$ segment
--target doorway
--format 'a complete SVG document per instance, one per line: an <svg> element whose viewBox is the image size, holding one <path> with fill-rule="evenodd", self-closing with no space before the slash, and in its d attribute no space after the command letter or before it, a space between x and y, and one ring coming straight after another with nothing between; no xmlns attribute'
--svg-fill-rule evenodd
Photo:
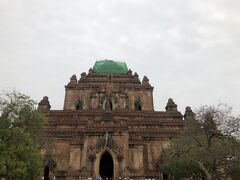
<svg viewBox="0 0 240 180"><path fill-rule="evenodd" d="M49 180L49 167L46 165L44 168L44 180Z"/></svg>
<svg viewBox="0 0 240 180"><path fill-rule="evenodd" d="M103 153L101 158L100 161L99 173L101 177L105 180L111 180L113 179L114 169L113 159L109 152L107 152L107 151Z"/></svg>

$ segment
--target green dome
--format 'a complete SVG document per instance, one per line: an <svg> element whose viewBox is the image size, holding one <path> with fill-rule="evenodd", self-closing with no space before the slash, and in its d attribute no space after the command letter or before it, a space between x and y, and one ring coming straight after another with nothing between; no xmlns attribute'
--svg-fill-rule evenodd
<svg viewBox="0 0 240 180"><path fill-rule="evenodd" d="M96 73L108 73L123 74L127 74L128 70L127 66L125 62L121 62L110 60L99 60L101 61L96 61L94 66L93 67L93 72Z"/></svg>

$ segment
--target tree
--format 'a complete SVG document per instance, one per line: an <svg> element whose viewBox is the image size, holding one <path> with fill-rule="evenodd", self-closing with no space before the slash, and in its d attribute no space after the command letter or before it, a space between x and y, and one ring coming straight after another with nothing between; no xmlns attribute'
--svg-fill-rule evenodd
<svg viewBox="0 0 240 180"><path fill-rule="evenodd" d="M239 177L240 158L239 153L240 143L238 138L239 136L240 118L232 115L231 110L228 106L221 104L216 107L212 106L204 106L196 111L196 115L189 118L185 118L185 126L183 132L177 137L172 140L168 149L165 150L159 163L160 170L164 173L171 174L177 179L179 179L183 177L194 178L198 177L210 180L226 178L230 176L234 179L235 177Z"/></svg>
<svg viewBox="0 0 240 180"><path fill-rule="evenodd" d="M40 151L42 147L43 143L41 140L40 135L44 129L46 125L46 120L42 114L36 110L34 101L30 99L30 97L18 92L14 91L5 93L0 98L0 164L0 178L11 179L22 179L31 180L38 179L42 172L42 157Z"/></svg>

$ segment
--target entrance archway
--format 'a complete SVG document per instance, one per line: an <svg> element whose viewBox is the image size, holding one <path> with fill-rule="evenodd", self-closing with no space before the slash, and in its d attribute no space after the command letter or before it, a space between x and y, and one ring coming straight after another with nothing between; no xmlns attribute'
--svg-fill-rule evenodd
<svg viewBox="0 0 240 180"><path fill-rule="evenodd" d="M103 153L101 157L100 162L99 173L101 177L105 180L106 179L110 180L113 179L114 169L113 159L109 152L108 153L107 151Z"/></svg>
<svg viewBox="0 0 240 180"><path fill-rule="evenodd" d="M44 180L49 180L49 167L46 165L44 168Z"/></svg>

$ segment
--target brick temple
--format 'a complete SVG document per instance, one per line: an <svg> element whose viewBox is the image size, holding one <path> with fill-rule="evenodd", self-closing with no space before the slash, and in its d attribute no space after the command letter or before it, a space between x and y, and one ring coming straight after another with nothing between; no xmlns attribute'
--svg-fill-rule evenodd
<svg viewBox="0 0 240 180"><path fill-rule="evenodd" d="M140 82L138 74L131 71L125 63L107 60L97 61L93 68L90 68L88 73L83 72L78 80L76 75L71 76L69 83L65 87L65 97L63 110L50 110L50 104L47 96L39 103L39 110L45 113L48 121L49 127L44 137L51 138L55 145L54 155L56 163L56 168L50 174L57 179L75 180L80 179L96 179L100 177L104 179L137 179L141 180L150 179L167 179L164 175L159 172L158 165L160 156L163 148L168 146L169 139L177 135L183 127L184 123L183 119L192 113L191 109L187 107L184 117L177 109L177 106L171 98L166 102L166 107L164 111L154 111L153 94L153 86L150 85L149 80L145 75ZM49 173L46 165L45 170L46 180Z"/></svg>

